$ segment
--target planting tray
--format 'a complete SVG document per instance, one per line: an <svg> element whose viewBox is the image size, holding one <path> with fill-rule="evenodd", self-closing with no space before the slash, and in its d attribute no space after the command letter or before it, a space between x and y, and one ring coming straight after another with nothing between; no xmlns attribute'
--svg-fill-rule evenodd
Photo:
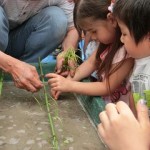
<svg viewBox="0 0 150 150"><path fill-rule="evenodd" d="M42 149L47 150L52 150L51 140L50 142L51 137L49 127L47 120L48 119L43 98L42 94L42 90L34 95L39 100L40 106L35 100L32 93L19 89L14 86L10 75L4 74L4 83L0 100L0 149L4 150L38 150ZM54 120L59 142L60 150L106 150L106 149L100 140L96 131L96 127L99 122L99 114L104 108L104 104L103 100L99 97L93 97L82 95L75 94L71 93L64 93L57 102L58 105L57 108L59 111L59 115L60 119ZM53 63L42 64L44 74L49 72L53 72L55 67L55 62L51 62ZM39 68L38 64L32 64L37 67L39 73ZM53 107L52 114L56 110ZM92 123L91 125L90 120Z"/></svg>
<svg viewBox="0 0 150 150"><path fill-rule="evenodd" d="M0 149L3 150L54 150L52 147L52 135L50 131L47 113L45 107L45 103L43 94L42 90L35 94L34 96L38 99L39 103L37 103L32 93L19 89L14 86L12 82L4 82L2 93L0 100ZM93 126L90 122L86 114L76 99L76 97L72 94L66 93L68 94L63 94L57 102L57 106L55 101L51 101L51 107L50 112L53 117L55 129L58 140L59 146L59 150L105 150L104 146L100 140L96 131Z"/></svg>
<svg viewBox="0 0 150 150"><path fill-rule="evenodd" d="M104 110L105 106L105 104L103 100L101 99L103 98L98 97L83 95L79 94L75 94L75 95L79 101L80 103L83 107L83 108L87 113L95 126L100 122L99 117L99 113ZM45 74L50 72L54 72L56 63L54 60L54 62L48 63L43 63L42 65L44 75ZM5 81L11 81L11 77L9 75L5 75L4 78ZM36 66L38 72L40 72L39 66L36 62L35 64L31 64L35 66ZM90 82L88 81L90 80L87 79L83 80L83 82ZM46 78L45 80L47 80Z"/></svg>

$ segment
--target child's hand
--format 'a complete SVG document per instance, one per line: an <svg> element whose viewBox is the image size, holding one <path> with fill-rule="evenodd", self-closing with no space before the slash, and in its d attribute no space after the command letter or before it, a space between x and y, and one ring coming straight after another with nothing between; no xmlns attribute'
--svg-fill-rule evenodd
<svg viewBox="0 0 150 150"><path fill-rule="evenodd" d="M50 92L52 96L55 100L58 100L59 96L61 93L62 92L58 91L50 90Z"/></svg>
<svg viewBox="0 0 150 150"><path fill-rule="evenodd" d="M63 77L63 76L53 73L50 73L45 76L51 79L48 80L48 84L52 87L50 88L54 91L67 92L71 91L70 90L71 80Z"/></svg>
<svg viewBox="0 0 150 150"><path fill-rule="evenodd" d="M137 104L137 111L138 121L135 117L129 107L125 103L120 101L116 105L114 104L108 104L106 107L106 111L101 112L100 114L100 118L101 122L98 127L99 132L101 137L108 147L112 150L149 150L150 144L150 122L148 112L148 110L146 106L140 103Z"/></svg>

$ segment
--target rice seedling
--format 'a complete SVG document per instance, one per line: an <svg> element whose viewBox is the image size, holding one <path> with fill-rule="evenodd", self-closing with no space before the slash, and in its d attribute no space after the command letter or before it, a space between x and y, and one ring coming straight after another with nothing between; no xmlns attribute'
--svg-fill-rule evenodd
<svg viewBox="0 0 150 150"><path fill-rule="evenodd" d="M44 96L46 107L47 112L48 116L48 119L50 127L52 140L53 149L55 150L59 150L59 148L58 139L56 135L55 128L53 118L50 111L51 103L50 105L49 99L46 88L45 84L44 84L43 88L44 92ZM40 63L40 59L39 58L39 63L41 78L43 83L45 83L44 76L41 61ZM51 98L54 102L56 100L53 100L52 96Z"/></svg>
<svg viewBox="0 0 150 150"><path fill-rule="evenodd" d="M63 53L60 54L61 57L64 58L63 65L62 66L62 70L60 71L64 72L67 71L74 70L78 67L79 61L80 60L82 59L76 54L76 50L73 48L69 48L68 50L63 52ZM73 64L73 66L72 68L70 64Z"/></svg>
<svg viewBox="0 0 150 150"><path fill-rule="evenodd" d="M42 110L42 106L39 101L33 93L33 98L35 99L41 110Z"/></svg>

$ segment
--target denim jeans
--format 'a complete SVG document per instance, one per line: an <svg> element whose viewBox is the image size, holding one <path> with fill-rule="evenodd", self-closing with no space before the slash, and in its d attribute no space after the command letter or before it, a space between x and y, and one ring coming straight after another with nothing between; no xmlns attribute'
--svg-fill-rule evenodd
<svg viewBox="0 0 150 150"><path fill-rule="evenodd" d="M51 53L54 50L61 44L66 34L67 30L67 18L63 11L63 10L56 6L51 6L45 8L37 14L25 22L23 24L12 30L9 30L9 26L8 19L2 7L0 7L0 50L4 51L5 53L23 61L30 63L33 62L38 62L40 56L41 60Z"/></svg>

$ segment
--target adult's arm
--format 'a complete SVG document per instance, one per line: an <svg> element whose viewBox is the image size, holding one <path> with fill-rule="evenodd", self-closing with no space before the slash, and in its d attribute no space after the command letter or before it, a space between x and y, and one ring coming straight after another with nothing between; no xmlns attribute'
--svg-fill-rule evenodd
<svg viewBox="0 0 150 150"><path fill-rule="evenodd" d="M77 48L79 37L78 33L75 27L74 28L73 17L74 2L68 2L68 0L64 0L63 2L59 4L59 7L63 10L67 17L68 21L68 27L66 35L62 43L63 52L69 50L67 49L72 48L77 49ZM59 56L58 54L57 60L57 64L56 69L57 67L57 73L60 73L61 71L62 64L64 59L63 60L61 53ZM70 72L71 76L75 75L74 74L74 70L76 69L72 69ZM75 65L73 61L71 65L70 63L71 68L74 68L72 67L76 66L76 63Z"/></svg>
<svg viewBox="0 0 150 150"><path fill-rule="evenodd" d="M66 50L71 47L75 48L77 47L78 39L79 38L78 33L75 27L74 26L73 16L74 2L68 2L68 0L64 0L62 1L57 5L64 11L64 12L66 16L68 21L68 25L67 32L62 44L64 50Z"/></svg>
<svg viewBox="0 0 150 150"><path fill-rule="evenodd" d="M67 33L65 38L64 39L62 44L63 48L64 51L68 50L70 48L75 48L76 50L78 42L79 38L79 37L78 33L75 27L71 27L71 29L70 27Z"/></svg>
<svg viewBox="0 0 150 150"><path fill-rule="evenodd" d="M39 78L39 76L37 72L35 67L31 65L14 58L6 54L1 51L0 52L0 68L11 75L14 81L15 86L19 88L25 89L29 91L34 92L38 91L43 85Z"/></svg>

